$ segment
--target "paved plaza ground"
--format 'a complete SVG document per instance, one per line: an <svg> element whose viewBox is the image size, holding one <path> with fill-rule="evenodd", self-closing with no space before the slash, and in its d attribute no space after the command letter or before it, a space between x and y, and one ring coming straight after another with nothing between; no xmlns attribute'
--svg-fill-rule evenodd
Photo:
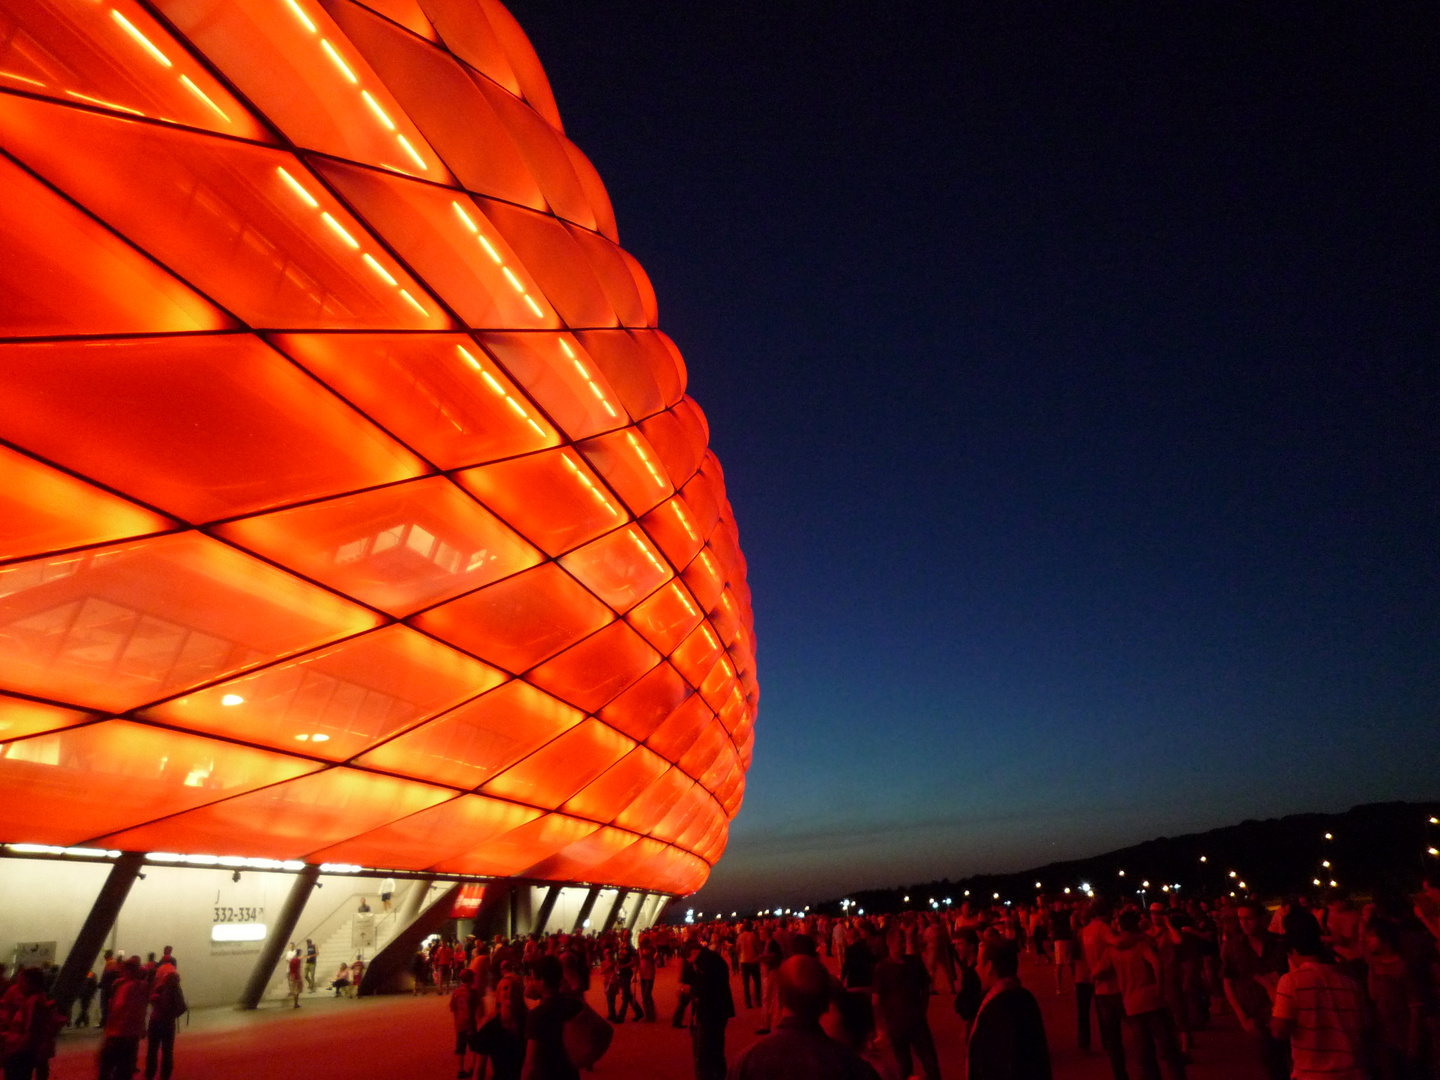
<svg viewBox="0 0 1440 1080"><path fill-rule="evenodd" d="M435 995L336 1000L317 993L305 997L299 1010L271 1003L252 1013L220 1008L195 1011L176 1039L177 1080L446 1080L454 1076L453 1031L445 998ZM668 1023L677 999L677 961L657 978L656 999L662 1017L655 1024L627 1023L618 1027L612 1049L591 1074L596 1080L688 1080L693 1076L688 1033ZM1041 1002L1056 1080L1109 1080L1108 1066L1098 1051L1084 1056L1076 1048L1074 997L1067 981L1064 995L1055 995L1053 971L1025 959L1021 978ZM1226 1008L1198 1038L1189 1075L1194 1080L1258 1080L1237 1025ZM941 1055L942 1075L949 1080L964 1080L964 1048L949 996L933 996L930 1019ZM82 1031L65 1033L52 1072L53 1080L80 1080L94 1076L98 1033ZM739 980L733 979L738 1015L729 1027L727 1048L731 1061L756 1041L757 1011L744 1009ZM598 987L590 992L591 1004L605 1010Z"/></svg>

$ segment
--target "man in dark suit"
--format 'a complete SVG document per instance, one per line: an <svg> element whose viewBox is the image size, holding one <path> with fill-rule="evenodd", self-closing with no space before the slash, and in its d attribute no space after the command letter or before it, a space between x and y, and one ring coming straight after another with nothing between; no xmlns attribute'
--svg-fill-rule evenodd
<svg viewBox="0 0 1440 1080"><path fill-rule="evenodd" d="M986 941L982 947L977 969L986 993L975 1020L968 1047L968 1080L1051 1080L1051 1068L1043 1022L1038 1004L1032 994L1021 986L1018 976L1018 950L1014 941L996 937Z"/></svg>
<svg viewBox="0 0 1440 1080"><path fill-rule="evenodd" d="M724 958L696 940L689 944L686 951L688 986L691 997L691 1030L696 1080L724 1080L727 1070L725 1054L725 1034L728 1020L735 1015L729 968Z"/></svg>

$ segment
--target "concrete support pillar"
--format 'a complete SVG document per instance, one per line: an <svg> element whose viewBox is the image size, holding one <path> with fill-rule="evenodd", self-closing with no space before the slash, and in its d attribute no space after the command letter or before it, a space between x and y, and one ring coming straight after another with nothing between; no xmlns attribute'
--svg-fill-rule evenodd
<svg viewBox="0 0 1440 1080"><path fill-rule="evenodd" d="M546 932L547 924L555 906L560 897L561 885L552 885L546 891L534 920L534 932L542 934Z"/></svg>
<svg viewBox="0 0 1440 1080"><path fill-rule="evenodd" d="M143 866L144 854L136 852L125 852L116 860L80 930L56 980L52 996L63 1015L67 1015L87 974L93 967L127 897Z"/></svg>
<svg viewBox="0 0 1440 1080"><path fill-rule="evenodd" d="M420 912L433 880L433 876L412 881L411 887L406 896L398 918L399 925L407 925L413 922Z"/></svg>
<svg viewBox="0 0 1440 1080"><path fill-rule="evenodd" d="M623 906L631 895L631 890L620 890L608 914L600 933L605 933L611 930L615 924Z"/></svg>
<svg viewBox="0 0 1440 1080"><path fill-rule="evenodd" d="M319 868L314 865L308 865L297 874L280 912L278 920L271 928L237 1006L243 1009L254 1009L258 1006L271 979L276 965L295 930L304 907L318 880Z"/></svg>
<svg viewBox="0 0 1440 1080"><path fill-rule="evenodd" d="M599 887L592 887L588 892L583 902L571 931L573 933L583 933L585 921L590 917L600 892Z"/></svg>
<svg viewBox="0 0 1440 1080"><path fill-rule="evenodd" d="M639 920L642 909L649 901L648 895L644 894L635 894L633 900L633 909L627 916L624 927L628 931L633 932Z"/></svg>

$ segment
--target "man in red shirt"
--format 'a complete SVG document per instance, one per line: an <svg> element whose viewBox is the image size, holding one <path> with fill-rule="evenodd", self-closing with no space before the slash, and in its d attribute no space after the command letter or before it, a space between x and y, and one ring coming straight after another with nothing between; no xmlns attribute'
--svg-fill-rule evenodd
<svg viewBox="0 0 1440 1080"><path fill-rule="evenodd" d="M146 1031L146 1016L151 987L143 972L138 955L126 958L114 983L100 1056L99 1080L131 1080L137 1068L139 1044Z"/></svg>

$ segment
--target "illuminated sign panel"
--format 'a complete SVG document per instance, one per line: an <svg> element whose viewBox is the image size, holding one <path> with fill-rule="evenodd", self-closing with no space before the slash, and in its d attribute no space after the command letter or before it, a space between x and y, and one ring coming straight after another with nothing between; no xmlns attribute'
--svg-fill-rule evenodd
<svg viewBox="0 0 1440 1080"><path fill-rule="evenodd" d="M566 137L540 63L514 19L494 0L390 0L382 13L348 0L158 0L0 0L13 32L0 52L0 221L8 255L0 264L0 787L0 841L62 849L221 851L238 858L593 882L685 894L704 883L742 800L758 698L750 600L733 512L677 347L657 327L655 292L640 265L618 245L613 211L594 167Z"/></svg>

